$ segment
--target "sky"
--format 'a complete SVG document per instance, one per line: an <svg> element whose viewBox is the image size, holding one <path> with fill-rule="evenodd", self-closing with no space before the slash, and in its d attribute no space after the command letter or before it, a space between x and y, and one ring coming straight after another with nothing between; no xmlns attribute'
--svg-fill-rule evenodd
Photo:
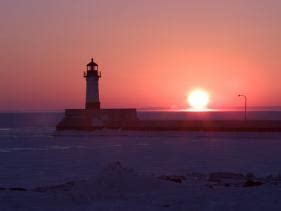
<svg viewBox="0 0 281 211"><path fill-rule="evenodd" d="M84 108L85 98L85 79L81 76L92 56L98 64L103 75L100 81L100 95L102 107L159 107L174 108L187 105L186 99L189 92L197 88L205 89L210 95L210 107L216 108L241 105L242 101L236 94L248 95L249 105L256 106L281 106L281 96L280 74L281 68L281 0L275 0L117 0L0 0L0 111L45 110L60 110L66 108Z"/></svg>

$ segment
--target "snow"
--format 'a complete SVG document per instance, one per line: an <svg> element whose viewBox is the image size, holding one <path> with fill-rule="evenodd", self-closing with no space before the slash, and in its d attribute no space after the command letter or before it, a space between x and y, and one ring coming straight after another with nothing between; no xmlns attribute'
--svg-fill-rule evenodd
<svg viewBox="0 0 281 211"><path fill-rule="evenodd" d="M55 132L53 127L20 127L16 128L4 127L0 131L0 210L251 210L281 210L281 150L280 145L281 133L232 133L210 132L147 132L108 130L103 130L92 132L79 132L75 131ZM244 187L248 180L261 183L253 187Z"/></svg>
<svg viewBox="0 0 281 211"><path fill-rule="evenodd" d="M281 206L280 194L280 190L281 181L275 184L271 184L272 179L260 186L252 187L246 187L238 184L235 180L242 181L244 176L232 173L216 173L216 182L210 181L207 175L190 174L185 176L185 180L179 184L169 180L160 179L152 175L142 175L118 162L114 162L105 166L97 176L84 180L72 181L59 185L39 187L23 191L4 190L0 191L0 201L2 210L107 210L209 210L280 210ZM227 179L227 185L222 181L217 181ZM228 180L232 178L232 183Z"/></svg>

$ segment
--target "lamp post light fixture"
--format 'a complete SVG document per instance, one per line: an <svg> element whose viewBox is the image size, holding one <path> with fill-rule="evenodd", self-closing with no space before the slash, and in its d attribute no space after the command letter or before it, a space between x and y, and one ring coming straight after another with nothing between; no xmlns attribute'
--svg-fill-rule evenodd
<svg viewBox="0 0 281 211"><path fill-rule="evenodd" d="M246 122L247 118L247 97L248 96L239 94L238 97L243 97L244 99L244 119Z"/></svg>

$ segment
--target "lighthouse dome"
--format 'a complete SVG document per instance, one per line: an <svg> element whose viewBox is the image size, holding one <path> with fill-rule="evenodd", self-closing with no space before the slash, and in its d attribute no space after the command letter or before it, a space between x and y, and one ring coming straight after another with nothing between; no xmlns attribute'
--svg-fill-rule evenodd
<svg viewBox="0 0 281 211"><path fill-rule="evenodd" d="M87 64L87 66L98 66L98 64L94 62L93 58L92 58L90 63Z"/></svg>

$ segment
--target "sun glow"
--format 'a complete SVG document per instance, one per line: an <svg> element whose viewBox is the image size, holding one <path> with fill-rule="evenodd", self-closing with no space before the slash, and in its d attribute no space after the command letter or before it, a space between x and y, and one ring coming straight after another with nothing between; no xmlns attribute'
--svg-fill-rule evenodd
<svg viewBox="0 0 281 211"><path fill-rule="evenodd" d="M207 108L209 101L209 95L206 91L199 89L195 90L193 90L188 96L187 101L192 109L198 110L202 110L207 109Z"/></svg>

